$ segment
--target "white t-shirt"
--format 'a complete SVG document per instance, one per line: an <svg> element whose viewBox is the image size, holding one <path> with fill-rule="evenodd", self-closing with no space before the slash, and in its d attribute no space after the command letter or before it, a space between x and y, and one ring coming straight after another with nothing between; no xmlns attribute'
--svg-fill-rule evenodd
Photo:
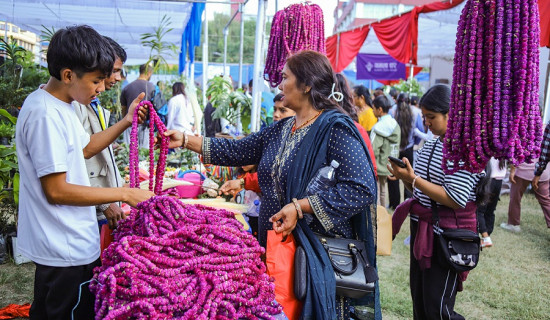
<svg viewBox="0 0 550 320"><path fill-rule="evenodd" d="M18 247L22 254L37 263L49 266L62 267L84 265L95 261L100 255L100 242L95 209L91 206L82 207L63 205L53 205L48 203L40 183L40 177L55 173L66 172L66 181L71 184L90 186L82 149L89 143L89 136L84 130L71 105L56 98L44 90L39 89L27 96L20 113L16 127L16 141L20 175L20 191L18 229Z"/></svg>
<svg viewBox="0 0 550 320"><path fill-rule="evenodd" d="M167 129L172 130L176 130L190 134L192 133L192 124L194 121L194 117L192 108L189 103L188 99L182 94L178 94L170 99L168 103L168 111L166 116L167 120Z"/></svg>

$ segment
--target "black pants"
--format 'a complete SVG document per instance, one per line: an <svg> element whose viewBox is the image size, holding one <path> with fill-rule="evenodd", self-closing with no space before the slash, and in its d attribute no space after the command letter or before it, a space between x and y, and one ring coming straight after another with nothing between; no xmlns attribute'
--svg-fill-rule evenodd
<svg viewBox="0 0 550 320"><path fill-rule="evenodd" d="M478 228L478 232L481 233L486 232L490 235L493 231L495 218L495 210L500 199L500 193L502 185L502 180L490 179L490 192L491 192L489 200L487 204L482 206L479 206L477 210Z"/></svg>
<svg viewBox="0 0 550 320"><path fill-rule="evenodd" d="M413 305L414 320L430 320L434 319L455 320L464 320L465 318L454 311L455 302L458 284L458 274L445 266L438 261L438 253L434 245L433 255L431 261L431 266L429 269L421 270L418 262L414 257L413 251L417 228L418 223L411 220L410 271L410 286Z"/></svg>
<svg viewBox="0 0 550 320"><path fill-rule="evenodd" d="M388 179L387 183L388 187L389 205L390 208L395 209L401 202L401 198L399 184L400 186L399 180L392 181ZM412 167L413 163L414 151L413 147L411 147L399 152L399 159L406 157L409 161ZM412 197L412 193L407 189L405 187L404 194L404 199L408 199L408 198Z"/></svg>
<svg viewBox="0 0 550 320"><path fill-rule="evenodd" d="M93 268L101 265L99 258L91 264L71 267L53 267L36 264L34 291L34 299L30 311L30 319L52 319L59 320L73 319L72 315L72 310L78 302L80 284L90 280L93 275ZM87 284L82 286L82 290L80 296L80 301L74 313L74 320L89 319L95 319L94 306L95 298L90 292Z"/></svg>

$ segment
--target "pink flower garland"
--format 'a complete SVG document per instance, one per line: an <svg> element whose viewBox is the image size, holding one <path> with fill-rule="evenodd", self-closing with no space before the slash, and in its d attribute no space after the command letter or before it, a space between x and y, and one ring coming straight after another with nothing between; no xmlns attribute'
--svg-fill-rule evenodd
<svg viewBox="0 0 550 320"><path fill-rule="evenodd" d="M149 173L150 178L149 183L149 190L154 191L157 196L161 194L168 150L169 138L162 135L167 129L156 113L151 102L144 100L136 107L133 117L132 127L130 137L130 161L129 165L130 179L130 188L139 188L139 154L138 131L138 111L142 105L148 107L150 120L149 123ZM161 136L160 151L159 160L157 166L155 166L154 159L155 135L155 125Z"/></svg>
<svg viewBox="0 0 550 320"><path fill-rule="evenodd" d="M325 54L326 52L324 32L324 22L322 10L317 4L294 4L284 9L276 12L272 22L270 37L264 73L271 86L276 88L282 80L281 72L286 62L288 55L304 50L313 50Z"/></svg>
<svg viewBox="0 0 550 320"><path fill-rule="evenodd" d="M90 289L96 296L95 309L97 319L242 319L272 319L274 315L281 313L282 309L275 301L273 279L266 275L265 265L260 257L265 251L252 235L244 231L242 226L230 212L201 206L184 205L174 198L157 196L138 205L139 214L134 214L120 224L114 235L114 241L104 252L103 266L95 269Z"/></svg>
<svg viewBox="0 0 550 320"><path fill-rule="evenodd" d="M471 0L466 3L458 25L449 116L447 131L444 141L443 168L447 173L453 173L459 170L466 170L472 172L481 172L491 157L510 160L515 166L526 161L531 161L539 156L542 137L542 126L538 100L538 50L539 28L537 0Z"/></svg>

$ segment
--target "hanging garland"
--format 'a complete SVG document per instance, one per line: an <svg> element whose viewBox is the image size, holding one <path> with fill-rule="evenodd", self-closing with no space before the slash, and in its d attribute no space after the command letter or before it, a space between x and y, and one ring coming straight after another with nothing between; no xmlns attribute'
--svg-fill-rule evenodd
<svg viewBox="0 0 550 320"><path fill-rule="evenodd" d="M538 42L540 30L539 25L538 5L536 0L469 0L464 7L458 25L447 132L444 139L443 168L447 173L453 173L459 170L466 170L472 172L481 172L491 157L508 160L515 165L525 162L531 162L539 156L542 137L542 126L538 99L539 55Z"/></svg>
<svg viewBox="0 0 550 320"><path fill-rule="evenodd" d="M95 269L89 290L96 296L95 307L96 319L272 319L282 312L282 307L275 302L273 279L266 274L266 268L260 257L265 251L253 236L244 230L242 224L235 219L233 213L197 205L185 205L175 198L164 196L155 196L147 201L141 202L128 218L121 222L113 234L114 240L103 253L102 266ZM139 106L147 105L150 113L150 190L153 190L153 176L155 193L160 195L168 147L168 138L162 138L160 145L160 157L154 173L154 125L162 135L166 129L154 111L150 102L141 102L134 114L130 150L130 185L134 188L139 187L139 181L137 127Z"/></svg>
<svg viewBox="0 0 550 320"><path fill-rule="evenodd" d="M272 87L278 86L282 80L282 70L286 62L288 55L304 50L313 50L325 54L326 52L324 32L324 22L322 10L317 4L294 4L280 11L276 12L272 22L270 37L264 73L266 75L265 79L269 82Z"/></svg>
<svg viewBox="0 0 550 320"><path fill-rule="evenodd" d="M138 111L141 106L147 106L149 113L149 178L149 190L158 195L161 194L168 150L169 138L162 135L167 129L162 121L155 111L151 102L144 100L139 103L133 116L132 127L130 135L129 167L130 185L131 188L139 188L139 153L138 130ZM159 160L155 170L154 158L155 138L155 125L159 132L161 137Z"/></svg>

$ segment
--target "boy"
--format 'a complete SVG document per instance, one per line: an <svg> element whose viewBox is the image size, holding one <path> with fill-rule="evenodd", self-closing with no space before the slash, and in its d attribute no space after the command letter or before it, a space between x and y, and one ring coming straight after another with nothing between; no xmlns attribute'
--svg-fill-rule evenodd
<svg viewBox="0 0 550 320"><path fill-rule="evenodd" d="M372 128L370 139L372 143L374 153L376 158L378 181L378 191L379 189L378 203L384 207L386 207L386 191L387 177L391 174L387 168L388 156L399 157L400 132L400 128L396 121L388 113L391 107L389 100L383 95L378 95L373 102L373 110L374 114L379 120Z"/></svg>
<svg viewBox="0 0 550 320"><path fill-rule="evenodd" d="M96 154L106 147L127 128L131 125L131 118L127 117L108 129L90 137L85 133L70 103L74 100L87 105L104 89L104 80L113 70L114 53L108 42L89 26L74 26L57 31L51 40L47 54L48 69L51 76L47 84L29 95L23 104L16 127L16 141L21 179L18 230L18 244L22 253L36 263L34 290L34 299L30 312L30 319L71 319L71 312L79 297L79 285L91 279L93 268L99 265L99 238L94 205L122 201L134 206L139 202L149 199L153 194L148 191L126 188L91 188L84 160ZM94 319L94 298L85 285L73 319ZM143 94L132 103L130 115L142 98Z"/></svg>
<svg viewBox="0 0 550 320"><path fill-rule="evenodd" d="M90 185L94 187L121 187L124 182L121 177L117 167L112 146L108 146L98 154L85 161L88 174L90 181ZM76 101L71 102L74 108L77 116L86 132L90 135L101 132L109 126L111 114L109 110L104 109L100 104L99 99L95 98L90 104L86 105L81 104ZM123 65L127 58L126 52L117 42L110 38L103 36L111 46L114 52L115 58L111 75L104 80L105 90L110 90L117 82L121 81L121 74ZM95 206L98 223L100 230L102 225L108 223L111 228L115 228L119 220L123 219L124 215L120 207L120 203L107 203Z"/></svg>

